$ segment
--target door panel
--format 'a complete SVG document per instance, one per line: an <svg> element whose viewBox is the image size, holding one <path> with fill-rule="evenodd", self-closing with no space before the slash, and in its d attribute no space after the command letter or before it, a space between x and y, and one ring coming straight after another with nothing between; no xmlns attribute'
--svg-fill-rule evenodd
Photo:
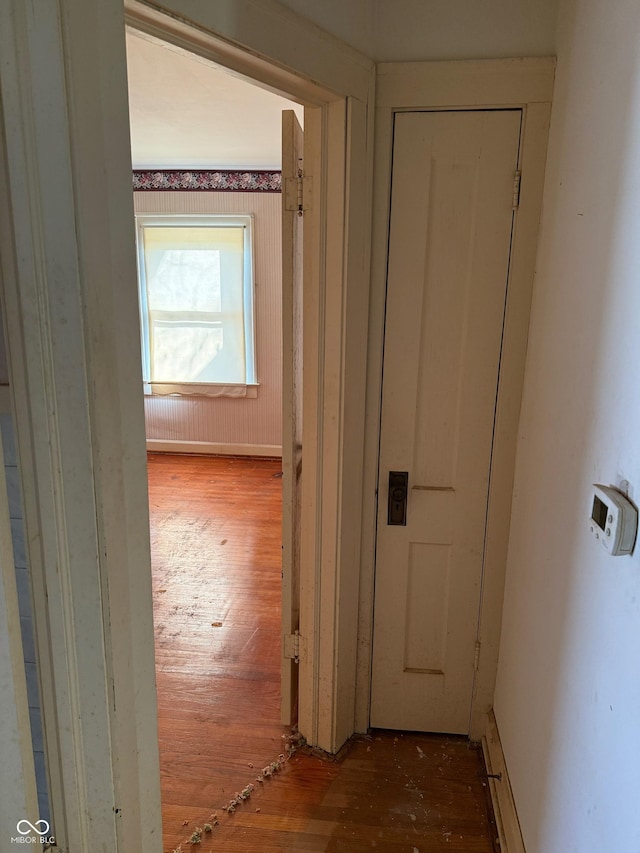
<svg viewBox="0 0 640 853"><path fill-rule="evenodd" d="M521 116L520 110L400 113L395 117L382 409L371 724L378 727L467 733L471 707L493 427L511 239L513 182L517 163ZM388 471L409 471L409 489L406 526L387 525Z"/></svg>
<svg viewBox="0 0 640 853"><path fill-rule="evenodd" d="M291 644L289 640L299 628L299 603L302 451L302 279L303 217L294 209L295 205L287 203L287 186L296 181L303 162L303 133L293 110L282 112L282 244L283 262L282 269L283 405L282 464L283 468L282 561L282 655L281 682L281 717L283 725L292 725L296 720L298 681L298 664L291 656Z"/></svg>

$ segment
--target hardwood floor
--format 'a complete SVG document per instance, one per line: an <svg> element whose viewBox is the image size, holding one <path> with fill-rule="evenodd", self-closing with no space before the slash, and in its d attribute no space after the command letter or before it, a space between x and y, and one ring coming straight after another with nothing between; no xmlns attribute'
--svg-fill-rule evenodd
<svg viewBox="0 0 640 853"><path fill-rule="evenodd" d="M195 850L252 853L256 851L380 851L418 853L449 850L470 853L492 853L496 848L481 751L462 738L380 732L353 739L336 761L301 748L261 781L256 778L286 750L288 730L279 725L280 629L281 480L279 460L149 454L149 480L164 850ZM236 798L239 804L224 810Z"/></svg>

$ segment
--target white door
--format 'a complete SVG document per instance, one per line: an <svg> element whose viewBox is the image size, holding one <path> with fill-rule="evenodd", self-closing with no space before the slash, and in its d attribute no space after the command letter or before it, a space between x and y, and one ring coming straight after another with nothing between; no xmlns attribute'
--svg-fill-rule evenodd
<svg viewBox="0 0 640 853"><path fill-rule="evenodd" d="M522 114L517 110L400 113L395 116L382 409L371 717L371 726L411 730L468 733L473 688L492 442L513 220L512 202ZM408 472L406 524L389 524L389 472ZM402 499L393 504L394 518L402 522Z"/></svg>
<svg viewBox="0 0 640 853"><path fill-rule="evenodd" d="M292 725L296 720L298 669L293 638L299 627L300 528L301 512L302 440L302 262L303 218L298 209L298 176L302 169L303 145L303 132L293 111L282 111L282 273L283 405L282 462L283 469L282 538L282 635L281 717L283 725Z"/></svg>

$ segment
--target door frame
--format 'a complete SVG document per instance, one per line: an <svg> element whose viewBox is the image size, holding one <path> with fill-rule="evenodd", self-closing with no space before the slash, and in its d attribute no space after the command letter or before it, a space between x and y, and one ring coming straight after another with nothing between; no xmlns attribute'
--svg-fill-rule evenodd
<svg viewBox="0 0 640 853"><path fill-rule="evenodd" d="M0 235L8 357L24 499L52 807L59 850L91 849L98 838L106 850L160 850L160 809L144 423L140 385L135 260L122 0L60 0L42 5L5 0L0 6L3 154L0 166L3 214ZM351 615L357 608L360 531L352 516L362 497L366 331L359 320L368 313L374 70L372 61L271 0L222 0L210 5L191 0L125 0L128 23L207 56L269 88L305 103L310 140L307 170L314 178L314 203L305 223L304 366L305 470L303 491L301 604L300 727L310 743L335 752L353 731L357 628Z"/></svg>
<svg viewBox="0 0 640 853"><path fill-rule="evenodd" d="M472 700L470 735L476 741L483 736L493 700L497 666L519 414L526 353L528 327L540 215L555 61L548 58L437 62L383 63L377 66L372 254L365 448L365 466L360 577L359 643L356 694L356 730L365 731L369 726L372 649L377 502L387 264L391 193L391 172L394 114L399 111L418 110L520 108L524 113L518 165L522 174L520 201L515 215L492 453L478 637L480 653Z"/></svg>
<svg viewBox="0 0 640 853"><path fill-rule="evenodd" d="M355 682L357 643L358 574L351 567L359 563L360 528L353 518L353 507L361 507L365 408L367 330L359 319L368 314L372 195L375 67L371 60L272 0L228 0L206 5L189 0L124 0L126 24L219 63L254 83L305 106L305 173L312 177L312 206L305 213L303 272L303 463L300 576L300 663L298 697L298 727L310 744L334 754L354 732Z"/></svg>

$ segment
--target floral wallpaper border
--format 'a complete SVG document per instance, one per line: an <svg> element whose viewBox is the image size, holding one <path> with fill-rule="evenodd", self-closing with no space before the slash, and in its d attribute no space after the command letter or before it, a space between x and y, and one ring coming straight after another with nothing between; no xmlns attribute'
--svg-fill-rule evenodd
<svg viewBox="0 0 640 853"><path fill-rule="evenodd" d="M267 192L281 192L281 172L268 170L243 171L179 170L133 170L133 189L139 191L164 191L171 190L182 191L189 190L212 191Z"/></svg>

